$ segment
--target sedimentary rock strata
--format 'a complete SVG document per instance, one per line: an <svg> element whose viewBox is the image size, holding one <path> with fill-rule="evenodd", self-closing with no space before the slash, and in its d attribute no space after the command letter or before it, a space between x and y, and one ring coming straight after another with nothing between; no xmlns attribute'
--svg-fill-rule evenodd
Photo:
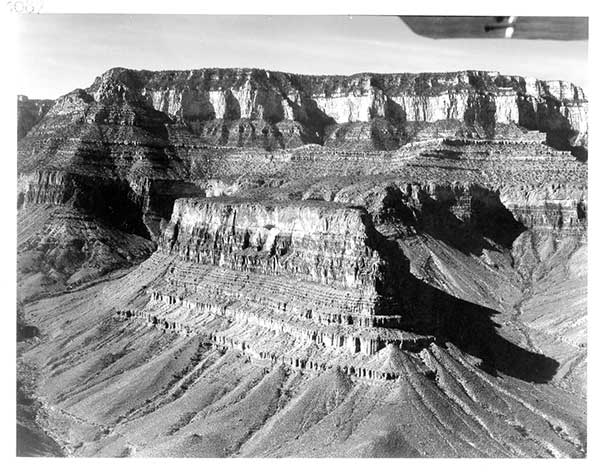
<svg viewBox="0 0 600 472"><path fill-rule="evenodd" d="M386 249L380 246L382 237L375 232L368 213L362 209L315 201L291 202L258 202L221 198L200 200L177 200L170 223L163 234L160 250L176 253L185 260L222 266L237 270L277 275L282 274L300 279L368 294L384 296L389 293L388 282L392 280L399 286L409 264L404 260L387 261L381 253Z"/></svg>
<svg viewBox="0 0 600 472"><path fill-rule="evenodd" d="M288 362L297 368L345 367L347 373L381 379L395 378L397 371L382 371L368 358L389 345L414 350L431 342L434 336L421 336L399 329L411 323L411 313L403 313L402 291L406 290L409 273L408 261L399 254L394 258L364 210L332 203L309 201L293 203L262 202L221 199L177 200L171 221L164 231L155 260L168 266L165 279L148 288L149 304L142 310L122 310L155 325L185 333L202 333L220 345L250 353L259 359L269 359L273 362Z"/></svg>
<svg viewBox="0 0 600 472"><path fill-rule="evenodd" d="M250 186L278 188L287 179L400 172L414 183L425 184L426 172L407 170L407 162L415 157L493 161L507 157L544 160L573 159L569 152L586 146L586 97L580 89L569 84L534 81L491 73L463 72L452 74L365 74L349 77L313 77L246 69L211 69L183 72L135 71L117 68L100 75L88 89L78 89L53 101L36 102L20 98L19 183L19 206L68 204L109 226L157 242L178 197L214 194L206 182L215 180L223 188L244 189L248 183L224 183L252 173L258 176ZM464 169L455 180L481 180L479 173ZM292 189L283 199L296 200L306 189ZM545 140L563 151L547 146ZM276 181L266 180L276 174Z"/></svg>
<svg viewBox="0 0 600 472"><path fill-rule="evenodd" d="M87 90L77 90L57 100L53 107L55 114L92 123L108 122L117 125L132 125L150 121L156 129L166 122L181 124L202 142L214 145L289 148L308 143L359 146L366 142L374 149L394 148L414 139L413 130L416 124L442 137L466 132L481 137L501 137L506 135L506 126L513 123L534 130L549 132L549 141L560 146L587 147L587 101L582 89L568 83L507 76L496 73L471 71L437 74L360 74L348 77L332 76L306 76L250 69L212 69L154 72L114 68L99 76ZM353 123L371 123L367 126L343 127Z"/></svg>
<svg viewBox="0 0 600 472"><path fill-rule="evenodd" d="M582 90L570 84L471 71L433 74L367 74L315 77L247 69L149 72L116 68L100 75L88 89L78 89L22 118L19 158L18 281L23 323L38 328L23 356L43 371L39 387L44 397L38 420L70 455L362 455L585 456L587 153L587 100Z"/></svg>

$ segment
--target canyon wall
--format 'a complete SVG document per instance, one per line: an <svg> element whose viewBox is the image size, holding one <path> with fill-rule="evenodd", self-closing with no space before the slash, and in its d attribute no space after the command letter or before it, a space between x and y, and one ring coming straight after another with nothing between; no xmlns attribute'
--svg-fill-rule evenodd
<svg viewBox="0 0 600 472"><path fill-rule="evenodd" d="M155 239L159 236L161 221L169 219L174 197L204 194L195 183L217 175L230 175L260 164L269 173L277 166L304 159L304 145L317 143L314 160L348 161L349 157L339 153L342 148L356 153L396 149L407 142L450 137L504 139L537 143L527 145L540 147L545 132L549 143L564 149L587 148L587 101L581 88L562 82L550 82L475 71L431 74L359 74L352 76L306 76L250 69L213 69L155 72L115 68L98 77L88 89L78 89L54 101L36 105L35 126L21 113L20 126L28 130L19 141L18 169L23 188L36 195L20 195L19 201L56 203L57 199L68 200L76 188L58 188L72 181L114 181L109 186L120 193L120 199L142 207L142 220L147 223L144 231ZM146 198L158 187L181 190L167 192L173 197ZM520 152L528 156L554 155L543 149L527 149L522 146ZM375 165L386 166L379 156L365 154L351 159L366 161L375 159ZM303 152L279 156L272 154L278 148L298 148ZM482 145L477 152L488 158L497 146L493 142L486 150ZM238 156L240 148L263 148L247 156ZM441 153L456 153L456 144L449 143ZM20 108L31 107L34 102L21 98ZM394 159L412 153L403 147L402 155L390 156Z"/></svg>
<svg viewBox="0 0 600 472"><path fill-rule="evenodd" d="M28 323L41 329L30 364L40 365L40 392L75 455L156 453L157 436L170 445L179 436L178 454L233 454L257 440L267 445L294 443L300 435L281 436L277 424L284 417L297 427L299 417L310 419L316 437L355 437L358 445L367 438L355 425L377 432L411 426L404 436L388 436L391 446L444 444L444 455L454 455L461 440L473 456L480 453L480 438L509 455L584 455L585 438L555 418L559 397L569 406L578 400L577 423L585 424L585 350L585 253L587 221L587 164L572 154L587 147L587 102L581 90L569 84L476 72L429 74L366 74L320 77L241 69L154 72L111 69L90 86L60 97L18 142L18 296ZM275 392L272 416L256 424L240 417L240 410L253 416L265 405L268 390ZM235 449L224 450L222 441L243 424L247 428ZM339 396L340 381L376 403ZM330 393L295 388L300 382L323 382ZM203 430L212 414L221 432ZM195 446L208 439L217 445L204 451ZM314 399L332 414L324 420ZM73 431L73 418L86 432ZM316 451L303 445L293 450ZM390 412L399 414L388 424Z"/></svg>
<svg viewBox="0 0 600 472"><path fill-rule="evenodd" d="M522 228L580 232L585 227L586 185L564 183L564 179L581 182L587 171L566 149L585 145L587 101L580 88L561 82L546 82L485 72L422 74L359 74L352 76L306 76L249 69L212 69L158 72L138 71L116 68L103 73L88 89L78 89L58 99L18 143L19 207L23 217L37 214L37 207L53 206L67 209L53 214L59 228L78 218L83 232L71 235L68 245L85 261L94 251L80 242L85 227L102 227L102 240L111 240L104 232L113 229L159 243L161 251L178 255L182 260L236 270L287 277L342 289L361 290L375 297L395 297L400 291L408 262L381 234L406 236L426 232L450 242L475 230L507 247ZM177 198L222 194L236 194L245 200L232 202L183 200L173 207ZM380 189L384 176L394 175L392 184ZM51 264L41 269L52 278L57 271ZM69 280L76 266L60 277ZM116 247L115 260L130 260L120 255ZM574 141L556 143L565 136Z"/></svg>
<svg viewBox="0 0 600 472"><path fill-rule="evenodd" d="M496 72L467 71L452 73L403 74L358 74L351 76L308 76L252 69L211 69L153 72L115 68L98 77L88 90L96 102L112 100L114 95L130 101L142 101L176 121L185 123L207 142L214 144L259 147L294 147L301 143L332 143L331 135L339 124L369 122L379 118L385 120L398 145L411 139L406 133L406 122L434 123L455 121L458 125L451 134L465 128L488 137L502 136L502 125L512 123L534 130L548 132L550 143L563 148L587 148L587 100L582 89L570 83L502 75Z"/></svg>
<svg viewBox="0 0 600 472"><path fill-rule="evenodd" d="M194 199L177 200L170 223L164 231L159 248L164 252L178 254L182 259L202 264L211 264L238 270L274 275L284 275L357 292L369 296L392 296L397 293L408 270L408 261L404 259L386 260L383 239L375 230L369 215L364 209L316 201L282 202L255 202L221 197L200 200Z"/></svg>
<svg viewBox="0 0 600 472"><path fill-rule="evenodd" d="M434 338L435 312L417 310L412 302L416 295L411 284L408 260L376 230L369 215L363 208L331 202L315 201L259 201L236 198L215 197L202 199L180 199L176 201L172 217L161 237L158 250L149 261L166 274L146 289L151 299L142 309L121 307L120 313L184 334L206 334L216 345L239 349L252 357L287 362L302 368L349 365L364 368L372 356L390 344L411 350L429 344ZM364 376L393 380L397 372L381 369L384 360L378 359ZM419 334L404 330L416 326L429 326L429 334Z"/></svg>
<svg viewBox="0 0 600 472"><path fill-rule="evenodd" d="M558 183L540 186L534 185L507 187L503 188L500 197L503 204L508 208L518 221L528 228L539 230L556 230L564 234L585 234L587 227L587 186L574 182L572 183Z"/></svg>

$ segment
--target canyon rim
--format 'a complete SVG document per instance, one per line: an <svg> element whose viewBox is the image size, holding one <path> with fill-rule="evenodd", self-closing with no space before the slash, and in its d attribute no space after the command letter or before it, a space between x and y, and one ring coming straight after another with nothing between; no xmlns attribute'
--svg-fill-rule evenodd
<svg viewBox="0 0 600 472"><path fill-rule="evenodd" d="M90 83L49 101L18 96L17 335L17 456L136 457L583 457L587 456L587 297L588 101L582 88L572 83L479 70L421 73L297 74L259 68L206 68L158 71L116 67L102 72Z"/></svg>

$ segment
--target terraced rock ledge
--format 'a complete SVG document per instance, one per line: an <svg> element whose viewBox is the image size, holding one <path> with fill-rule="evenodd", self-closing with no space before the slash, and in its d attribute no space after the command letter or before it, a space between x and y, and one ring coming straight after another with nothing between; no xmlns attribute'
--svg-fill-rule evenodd
<svg viewBox="0 0 600 472"><path fill-rule="evenodd" d="M100 75L91 85L49 102L19 98L18 215L19 376L22 395L20 434L25 438L42 438L39 445L24 444L24 455L226 457L342 456L347 457L584 457L587 453L587 97L573 84L476 71L427 74L365 74L315 77L251 69L215 69L151 72L114 68Z"/></svg>
<svg viewBox="0 0 600 472"><path fill-rule="evenodd" d="M398 366L389 365L395 347L415 351L431 342L433 338L404 331L401 327L414 325L414 313L404 313L402 295L410 275L408 259L391 256L383 238L375 229L369 215L364 209L319 201L287 202L260 202L229 198L177 200L170 223L163 233L157 254L152 257L156 263L168 268L164 279L146 289L151 299L142 310L120 310L121 315L141 318L152 325L187 334L206 334L216 345L240 349L251 358L288 363L295 367L315 369L340 366L348 373L370 378L391 379L398 375ZM386 354L374 355L388 347Z"/></svg>

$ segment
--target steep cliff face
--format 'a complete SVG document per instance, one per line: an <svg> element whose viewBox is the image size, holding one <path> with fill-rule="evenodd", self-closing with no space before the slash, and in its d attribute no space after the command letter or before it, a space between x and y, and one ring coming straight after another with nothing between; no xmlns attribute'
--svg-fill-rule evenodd
<svg viewBox="0 0 600 472"><path fill-rule="evenodd" d="M22 281L32 288L27 296L34 296L37 290L46 291L44 287L56 290L88 280L114 269L129 265L147 256L152 248L151 239L159 236L161 223L169 219L175 197L201 194L194 184L187 181L189 169L171 156L176 152L169 148L168 133L164 125L168 120L156 111L133 100L116 84L107 84L103 93L111 93L111 101L98 103L85 91L77 90L57 100L40 121L18 143L18 191L19 225L37 233L28 238L27 246L19 247L20 254L31 254L36 263L23 265ZM50 215L45 225L36 220L41 214ZM39 284L26 282L37 279L45 281Z"/></svg>
<svg viewBox="0 0 600 472"><path fill-rule="evenodd" d="M587 165L570 153L587 145L587 102L581 90L569 84L476 72L313 77L246 69L153 72L110 69L89 87L63 96L19 142L18 284L24 322L39 327L43 338L23 355L41 369L39 389L52 407L39 417L71 455L281 455L292 454L389 455L580 456L585 454L585 337Z"/></svg>
<svg viewBox="0 0 600 472"><path fill-rule="evenodd" d="M148 198L147 188L168 188L153 182L171 182L173 196L197 195L204 193L190 181L211 177L216 172L232 174L228 166L236 163L233 148L288 148L310 143L324 143L326 148L355 151L394 150L407 141L456 135L523 140L523 127L548 132L548 141L556 146L585 148L587 136L587 101L580 88L560 82L545 82L484 72L467 72L439 74L361 74L349 77L331 76L305 76L248 69L213 69L159 72L135 71L116 68L104 73L86 90L78 89L56 100L40 120L19 142L18 170L23 183L20 187L34 194L19 196L20 201L55 203L57 199L68 200L77 184L106 182L111 194L120 193L118 200L140 206L142 224L149 222L143 232L156 239L160 230L160 220L169 218L173 197L167 197L169 204L163 204L163 195ZM227 159L216 159L214 145L227 146ZM49 186L59 172L62 183ZM273 166L273 156L265 155L266 164ZM39 188L26 184L33 179L40 182ZM21 126L28 127L24 116Z"/></svg>
<svg viewBox="0 0 600 472"><path fill-rule="evenodd" d="M432 322L431 314L408 308L410 278L408 261L376 231L367 212L360 208L316 201L294 202L252 201L228 198L177 199L172 217L162 236L158 251L152 258L152 263L164 268L166 275L147 289L151 299L141 308L120 310L125 317L134 316L155 325L159 324L180 333L196 333L208 336L218 345L240 347L249 355L264 359L278 359L298 367L319 369L323 365L337 365L355 371L359 365L367 370L360 375L381 379L394 378L397 373L383 368L381 361L368 358L390 344L413 350L431 341L436 327L422 335L396 329ZM275 329L277 335L264 337L264 331Z"/></svg>
<svg viewBox="0 0 600 472"><path fill-rule="evenodd" d="M378 118L386 121L388 126L394 127L397 141L406 142L404 130L407 122L433 123L445 120L455 120L467 128L480 127L489 138L503 135L500 125L512 123L549 133L550 143L563 147L587 147L587 100L581 88L561 81L539 81L534 79L501 75L495 72L470 71L453 73L421 74L359 74L347 77L335 76L305 76L252 69L206 69L190 71L167 71L161 72L135 71L114 68L96 79L89 90L97 100L105 98L106 83L121 83L129 92L175 120L186 123L206 137L207 127L217 133L221 144L230 143L231 130L239 129L240 120L249 128L265 135L282 136L279 140L242 140L245 146L292 147L298 142L330 142L328 126L371 121ZM290 122L298 123L291 142L284 139L290 129ZM367 136L365 140L378 149L379 144Z"/></svg>
<svg viewBox="0 0 600 472"><path fill-rule="evenodd" d="M387 295L393 283L400 285L408 268L407 260L386 261L379 252L381 243L366 211L334 204L307 201L303 202L251 202L220 198L202 200L177 200L171 220L161 239L160 249L168 253L176 253L185 259L204 264L214 264L239 270L277 275L282 274L331 286L362 291L370 295Z"/></svg>
<svg viewBox="0 0 600 472"><path fill-rule="evenodd" d="M70 183L66 174L60 171L48 171L46 172L34 172L30 174L23 175L17 182L18 196L18 206L21 207L25 204L45 203L54 204L62 204L68 200L70 192Z"/></svg>
<svg viewBox="0 0 600 472"><path fill-rule="evenodd" d="M557 230L564 234L584 234L587 227L587 186L575 183L558 183L539 186L534 185L509 187L502 189L501 198L502 202L525 227L541 230Z"/></svg>

